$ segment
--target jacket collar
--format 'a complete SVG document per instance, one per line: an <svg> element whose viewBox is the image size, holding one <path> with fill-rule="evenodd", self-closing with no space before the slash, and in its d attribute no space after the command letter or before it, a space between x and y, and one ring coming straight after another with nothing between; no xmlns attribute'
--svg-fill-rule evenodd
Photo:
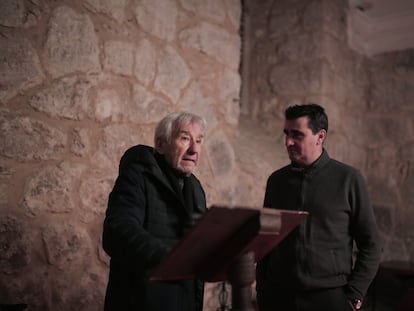
<svg viewBox="0 0 414 311"><path fill-rule="evenodd" d="M330 161L330 157L325 149L323 149L322 153L317 160L312 163L309 167L305 168L296 166L292 161L291 166L291 170L296 172L300 172L307 175L310 175L318 171Z"/></svg>
<svg viewBox="0 0 414 311"><path fill-rule="evenodd" d="M131 165L138 165L143 173L157 181L159 184L167 190L173 193L182 204L184 204L182 195L177 185L172 182L169 175L168 177L169 169L172 175L174 171L168 165L165 161L163 156L155 152L154 148L144 145L136 145L127 150L123 156L120 163L119 170L127 169Z"/></svg>

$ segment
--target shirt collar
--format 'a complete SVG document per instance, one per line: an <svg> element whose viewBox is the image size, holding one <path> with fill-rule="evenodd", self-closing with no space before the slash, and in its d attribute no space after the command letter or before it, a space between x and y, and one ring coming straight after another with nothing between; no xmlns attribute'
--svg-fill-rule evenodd
<svg viewBox="0 0 414 311"><path fill-rule="evenodd" d="M291 166L292 171L301 172L307 174L311 174L317 171L321 168L327 163L329 162L330 158L326 150L324 148L321 154L318 159L313 162L310 166L306 168L300 167L296 165L292 161Z"/></svg>

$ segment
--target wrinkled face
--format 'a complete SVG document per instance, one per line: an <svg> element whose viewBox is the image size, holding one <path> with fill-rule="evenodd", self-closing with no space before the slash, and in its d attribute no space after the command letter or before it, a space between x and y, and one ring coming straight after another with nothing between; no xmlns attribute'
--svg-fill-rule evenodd
<svg viewBox="0 0 414 311"><path fill-rule="evenodd" d="M291 120L285 120L285 125L284 129L285 137L285 144L290 160L301 167L309 167L321 154L323 149L322 145L326 135L326 131L322 129L318 133L313 134L311 129L308 126L308 117L306 116Z"/></svg>
<svg viewBox="0 0 414 311"><path fill-rule="evenodd" d="M182 124L180 128L174 133L170 144L161 141L159 151L164 156L167 162L176 170L187 175L193 172L198 163L201 151L201 146L203 142L203 132L199 125L191 123L186 124Z"/></svg>

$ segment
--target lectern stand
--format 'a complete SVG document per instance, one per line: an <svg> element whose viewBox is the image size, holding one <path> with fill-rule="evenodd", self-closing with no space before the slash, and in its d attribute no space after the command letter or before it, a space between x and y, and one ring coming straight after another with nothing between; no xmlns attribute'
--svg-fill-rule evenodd
<svg viewBox="0 0 414 311"><path fill-rule="evenodd" d="M191 279L199 278L207 282L229 281L232 287L232 311L253 311L251 287L255 280L255 263L265 255L291 232L308 214L305 212L301 212L264 208L238 207L212 206L199 222L169 254L161 264L150 273L150 280L167 281Z"/></svg>

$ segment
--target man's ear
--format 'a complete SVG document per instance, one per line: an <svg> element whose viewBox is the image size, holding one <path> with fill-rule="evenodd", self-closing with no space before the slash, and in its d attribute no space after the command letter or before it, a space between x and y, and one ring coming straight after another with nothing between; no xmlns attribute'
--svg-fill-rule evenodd
<svg viewBox="0 0 414 311"><path fill-rule="evenodd" d="M158 138L156 141L156 145L155 147L156 151L160 154L165 154L167 143L162 139Z"/></svg>
<svg viewBox="0 0 414 311"><path fill-rule="evenodd" d="M323 129L319 131L318 136L318 144L321 144L322 145L326 137L327 133L325 129Z"/></svg>

